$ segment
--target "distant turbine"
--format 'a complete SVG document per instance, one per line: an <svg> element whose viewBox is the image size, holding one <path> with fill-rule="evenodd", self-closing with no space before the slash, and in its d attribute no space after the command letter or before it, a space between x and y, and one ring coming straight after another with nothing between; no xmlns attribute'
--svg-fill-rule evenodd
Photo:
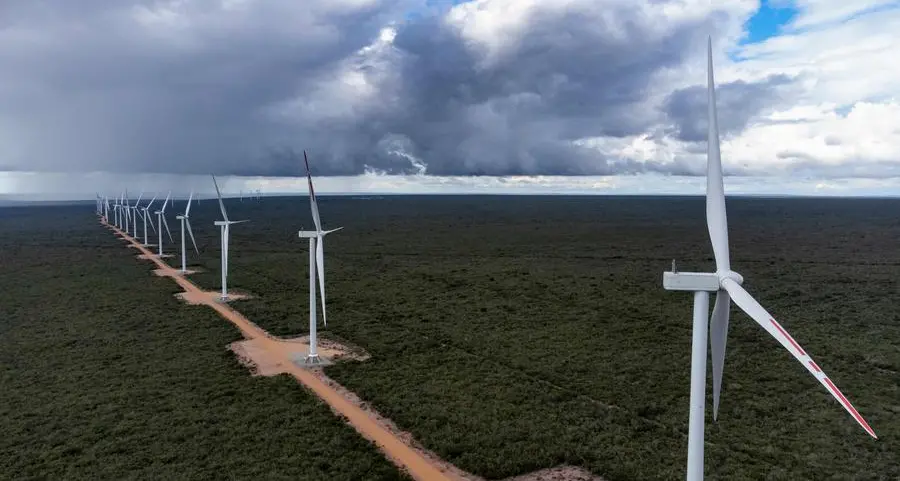
<svg viewBox="0 0 900 481"><path fill-rule="evenodd" d="M214 174L212 177L216 191L223 219L222 221L215 221L213 224L220 227L221 241L221 287L222 291L221 298L223 301L227 301L227 284L228 262L228 251L230 231L230 225L245 222L248 220L229 221Z"/></svg>
<svg viewBox="0 0 900 481"><path fill-rule="evenodd" d="M174 243L174 241L171 235L165 216L165 210L168 204L170 198L171 192L168 193L165 201L160 210L155 212L158 217L158 221L157 223L160 227L158 230L158 253L159 257L163 257L163 245L162 230L164 226L170 239L170 241Z"/></svg>
<svg viewBox="0 0 900 481"><path fill-rule="evenodd" d="M176 219L180 220L181 226L181 273L186 274L186 259L185 236L185 229L186 227L189 234L194 248L199 256L199 253L191 227L189 220L189 214L193 193L192 191L188 200L185 212L181 215L176 216Z"/></svg>
<svg viewBox="0 0 900 481"><path fill-rule="evenodd" d="M130 230L130 206L128 200L127 189L124 198L124 203L123 212L125 224L124 225L124 231L126 236Z"/></svg>
<svg viewBox="0 0 900 481"><path fill-rule="evenodd" d="M674 271L664 273L663 283L666 290L694 291L694 308L687 472L687 481L702 481L704 474L704 443L706 368L706 346L708 334L712 352L714 421L717 417L722 380L730 303L731 299L786 349L815 377L869 435L877 439L874 431L822 370L780 324L742 287L743 276L731 270L721 159L720 155L713 72L711 38L708 49L708 152L706 204L708 229L717 266L716 273L695 273ZM716 302L709 325L707 323L709 292L717 292Z"/></svg>
<svg viewBox="0 0 900 481"><path fill-rule="evenodd" d="M139 204L141 199L143 195L143 190L139 196L135 204L131 208L132 217L133 221L133 232L135 240L139 240L138 229L138 224L137 219L139 215Z"/></svg>
<svg viewBox="0 0 900 481"><path fill-rule="evenodd" d="M147 222L149 221L152 229L156 232L156 230L151 218L149 216L149 211L150 207L156 199L158 195L154 195L148 204L141 208L144 225L144 242L143 244L145 247L150 245L148 239Z"/></svg>
<svg viewBox="0 0 900 481"><path fill-rule="evenodd" d="M322 363L317 352L316 292L315 286L316 272L318 272L318 276L323 319L323 325L327 325L324 271L324 236L342 229L341 227L327 231L323 231L307 157L304 149L304 159L307 172L310 203L312 216L316 231L299 231L299 238L309 238L309 266L309 311L310 346L308 355L305 360L305 364L313 365Z"/></svg>

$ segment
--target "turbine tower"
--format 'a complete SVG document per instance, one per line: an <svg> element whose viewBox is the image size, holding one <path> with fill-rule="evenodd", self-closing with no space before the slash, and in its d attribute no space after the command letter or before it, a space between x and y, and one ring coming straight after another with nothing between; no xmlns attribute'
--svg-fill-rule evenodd
<svg viewBox="0 0 900 481"><path fill-rule="evenodd" d="M305 365L319 365L324 364L323 360L318 356L317 349L316 291L315 287L316 281L316 272L318 272L318 277L323 319L323 325L327 325L324 271L324 244L323 240L326 235L342 229L341 227L323 232L306 152L304 149L304 159L306 166L308 181L310 203L312 216L316 231L299 231L299 238L309 238L309 315L310 345L308 354L304 361Z"/></svg>
<svg viewBox="0 0 900 481"><path fill-rule="evenodd" d="M708 44L708 154L706 208L708 228L717 268L716 273L677 272L675 268L663 276L664 289L694 292L694 299L687 474L687 481L702 481L704 474L704 439L707 336L711 344L713 370L713 419L717 420L729 316L731 300L772 336L800 362L828 391L869 435L877 439L874 431L810 356L770 314L742 287L743 276L731 270L723 180L719 143L713 73L711 37ZM708 327L707 320L710 291L717 293L715 306Z"/></svg>
<svg viewBox="0 0 900 481"><path fill-rule="evenodd" d="M186 227L189 234L194 248L199 256L199 253L191 227L189 220L189 214L193 193L191 191L184 214L176 216L176 219L180 220L181 224L181 273L186 275L186 259L185 236L185 229Z"/></svg>
<svg viewBox="0 0 900 481"><path fill-rule="evenodd" d="M162 229L164 225L171 242L174 242L171 235L165 216L165 210L169 200L171 192L168 193L165 201L160 210L155 212L158 217L157 225L160 225L160 229L157 230L158 234L158 255L160 258L163 257L163 246Z"/></svg>
<svg viewBox="0 0 900 481"><path fill-rule="evenodd" d="M143 245L146 247L150 245L148 241L148 236L147 225L148 219L151 227L156 233L156 230L151 218L149 218L149 209L150 207L156 199L158 195L154 195L150 202L145 206L140 209L144 212L142 214L144 225L144 240Z"/></svg>
<svg viewBox="0 0 900 481"><path fill-rule="evenodd" d="M141 192L135 204L131 208L132 221L133 229L133 233L135 240L139 240L138 229L138 224L137 220L139 215L139 203L143 196L143 192Z"/></svg>
<svg viewBox="0 0 900 481"><path fill-rule="evenodd" d="M128 202L127 190L126 189L123 200L124 204L123 208L124 224L124 231L125 235L128 235L130 225L129 221L130 215L130 206Z"/></svg>
<svg viewBox="0 0 900 481"><path fill-rule="evenodd" d="M217 194L218 200L223 217L223 221L215 221L214 224L220 228L221 238L221 301L228 301L227 292L228 253L230 229L230 225L246 222L248 220L229 221L214 174L212 177Z"/></svg>

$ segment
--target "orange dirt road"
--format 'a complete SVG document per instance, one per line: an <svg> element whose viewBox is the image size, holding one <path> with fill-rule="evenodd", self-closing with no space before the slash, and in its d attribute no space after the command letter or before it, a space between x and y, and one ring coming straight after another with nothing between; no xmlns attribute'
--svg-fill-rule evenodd
<svg viewBox="0 0 900 481"><path fill-rule="evenodd" d="M281 367L320 397L336 412L346 417L349 423L363 436L376 444L395 464L417 480L426 481L460 481L472 478L448 472L404 441L378 422L374 417L346 398L310 371L296 366L289 357L289 350L281 346L282 342L272 336L228 305L208 297L202 303L214 309L223 317L235 325L243 334L245 338L260 340L263 347L281 360ZM127 234L101 220L102 224L108 227L121 236L155 263L163 270L173 270L168 264L162 261ZM189 294L203 294L203 290L182 276L173 274L172 278Z"/></svg>

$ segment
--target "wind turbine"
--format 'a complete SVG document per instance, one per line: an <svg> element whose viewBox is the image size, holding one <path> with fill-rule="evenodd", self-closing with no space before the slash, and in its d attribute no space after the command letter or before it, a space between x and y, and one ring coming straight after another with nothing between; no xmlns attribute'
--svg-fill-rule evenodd
<svg viewBox="0 0 900 481"><path fill-rule="evenodd" d="M323 232L307 156L304 149L304 159L307 173L311 211L316 231L299 231L299 238L309 238L309 312L310 345L309 352L304 361L305 364L312 365L323 364L317 353L316 290L315 286L316 272L318 272L318 277L323 319L323 325L327 325L324 271L324 236L342 229L341 227Z"/></svg>
<svg viewBox="0 0 900 481"><path fill-rule="evenodd" d="M158 195L154 195L150 202L145 206L141 208L143 212L142 216L144 225L144 246L149 246L148 239L147 223L149 219L151 228L156 232L156 230L151 218L149 218L149 209L150 207L156 199Z"/></svg>
<svg viewBox="0 0 900 481"><path fill-rule="evenodd" d="M217 194L218 200L223 217L223 221L215 221L214 225L219 226L221 233L221 283L222 289L221 300L227 301L227 282L228 260L228 244L230 232L230 225L249 221L247 220L229 221L214 174L212 177Z"/></svg>
<svg viewBox="0 0 900 481"><path fill-rule="evenodd" d="M171 235L165 216L165 210L169 200L171 192L168 193L165 201L160 210L155 212L158 217L158 221L157 225L160 225L160 229L157 230L158 234L158 253L159 257L163 257L163 248L162 229L164 225L167 233L170 238L170 241L174 242Z"/></svg>
<svg viewBox="0 0 900 481"><path fill-rule="evenodd" d="M722 381L730 305L731 300L788 350L828 391L869 435L877 439L873 430L836 386L808 354L774 318L742 287L743 277L730 267L725 200L716 111L711 39L708 44L708 152L706 205L708 229L717 266L716 273L677 272L673 263L673 271L664 273L663 282L665 290L694 291L691 385L689 423L687 481L699 481L703 480L706 367L706 344L709 333L712 354L714 421L717 417ZM717 292L716 301L708 327L707 319L710 292Z"/></svg>
<svg viewBox="0 0 900 481"><path fill-rule="evenodd" d="M186 273L186 260L185 237L185 227L186 227L191 239L194 248L199 256L199 253L191 227L189 220L189 210L190 210L193 193L192 191L188 200L186 209L183 215L176 216L176 219L180 220L181 224L181 264L182 266L181 271L182 275Z"/></svg>
<svg viewBox="0 0 900 481"><path fill-rule="evenodd" d="M134 237L136 240L139 239L138 234L138 224L137 219L139 215L139 203L143 195L143 190L139 196L135 204L131 208L132 221Z"/></svg>
<svg viewBox="0 0 900 481"><path fill-rule="evenodd" d="M119 225L119 199L118 197L114 199L113 211L114 215L114 224L118 229Z"/></svg>
<svg viewBox="0 0 900 481"><path fill-rule="evenodd" d="M123 209L124 221L124 230L126 236L129 231L130 224L129 219L130 221L130 206L128 202L127 189L124 196L124 205Z"/></svg>

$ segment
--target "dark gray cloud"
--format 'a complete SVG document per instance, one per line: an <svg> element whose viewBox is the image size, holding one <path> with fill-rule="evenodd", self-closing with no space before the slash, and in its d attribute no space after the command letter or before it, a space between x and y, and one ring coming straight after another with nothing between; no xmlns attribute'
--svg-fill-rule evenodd
<svg viewBox="0 0 900 481"><path fill-rule="evenodd" d="M785 75L773 75L760 82L747 82L742 80L716 85L716 103L719 114L718 119L720 135L736 134L742 132L750 119L768 107L779 103L788 93L789 89L793 84L793 79ZM692 142L706 141L708 125L707 117L708 101L708 90L706 84L677 90L668 97L663 108L672 123L676 136L681 140Z"/></svg>
<svg viewBox="0 0 900 481"><path fill-rule="evenodd" d="M705 91L692 88L672 93L662 112L647 100L657 92L656 79L702 53L706 36L738 20L718 11L662 25L639 2L575 3L566 8L540 7L524 19L523 34L510 33L502 50L484 48L443 15L408 16L424 3L411 0L281 0L255 1L197 0L192 2L120 0L5 0L0 9L0 170L93 171L297 175L303 148L308 149L318 174L355 174L370 168L395 173L464 174L604 174L625 172L690 170L683 162L655 165L607 155L571 142L586 137L621 137L656 131L670 121L682 139L694 141L705 119ZM724 84L720 94L720 110L730 112L719 120L727 132L739 131L788 79L774 76L761 84ZM383 28L393 23L397 35L392 41L378 40Z"/></svg>

